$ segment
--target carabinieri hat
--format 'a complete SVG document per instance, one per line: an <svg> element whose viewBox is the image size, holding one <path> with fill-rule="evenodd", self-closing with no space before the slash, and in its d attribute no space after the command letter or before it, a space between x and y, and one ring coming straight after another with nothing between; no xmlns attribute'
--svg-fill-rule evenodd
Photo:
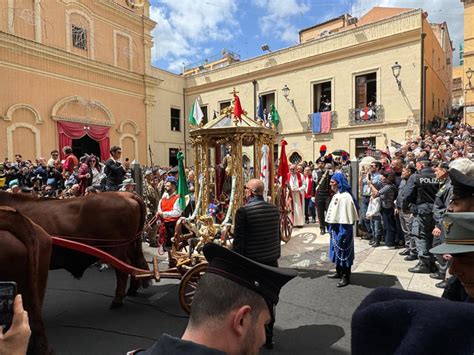
<svg viewBox="0 0 474 355"><path fill-rule="evenodd" d="M458 196L463 198L472 196L474 193L474 178L466 175L458 170L454 169L449 169L449 175L453 188L454 195Z"/></svg>
<svg viewBox="0 0 474 355"><path fill-rule="evenodd" d="M295 270L268 266L249 259L233 251L213 243L208 243L203 247L203 252L209 263L208 268L206 272L215 274L235 282L257 293L263 297L267 304L272 318L274 318L274 308L279 300L279 295L281 288L299 273Z"/></svg>
<svg viewBox="0 0 474 355"><path fill-rule="evenodd" d="M445 233L445 242L437 247L431 249L430 252L434 254L459 254L463 253L474 252L474 212L458 212L450 213L448 212L443 216L442 227Z"/></svg>

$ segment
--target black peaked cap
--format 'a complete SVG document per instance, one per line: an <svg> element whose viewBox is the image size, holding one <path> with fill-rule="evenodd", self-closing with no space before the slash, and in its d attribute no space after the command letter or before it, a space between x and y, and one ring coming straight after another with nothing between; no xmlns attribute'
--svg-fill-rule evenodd
<svg viewBox="0 0 474 355"><path fill-rule="evenodd" d="M233 281L261 295L269 306L270 312L273 316L273 308L278 302L281 288L298 274L297 270L285 268L272 267L257 262L243 256L231 250L213 243L209 243L204 246L203 251L205 256L209 263L208 268L206 272L215 274Z"/></svg>

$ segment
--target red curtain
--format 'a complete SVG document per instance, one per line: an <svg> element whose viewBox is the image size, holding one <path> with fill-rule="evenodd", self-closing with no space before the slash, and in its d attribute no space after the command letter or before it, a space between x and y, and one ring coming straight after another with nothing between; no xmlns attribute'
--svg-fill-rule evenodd
<svg viewBox="0 0 474 355"><path fill-rule="evenodd" d="M106 160L109 154L110 144L109 136L108 135L110 127L79 123L75 123L62 121L57 121L58 126L59 140L61 159L64 159L64 155L63 150L64 146L71 146L73 139L79 139L87 135L99 143L102 160Z"/></svg>

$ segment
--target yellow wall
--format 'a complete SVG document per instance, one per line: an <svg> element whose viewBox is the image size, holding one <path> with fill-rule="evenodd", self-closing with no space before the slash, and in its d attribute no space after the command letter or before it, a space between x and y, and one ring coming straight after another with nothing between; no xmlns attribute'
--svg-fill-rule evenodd
<svg viewBox="0 0 474 355"><path fill-rule="evenodd" d="M452 79L452 65L448 63L447 58L450 58L449 63L452 63L452 49L445 53L442 48L441 45L430 24L426 19L423 19L423 31L426 35L424 42L424 50L425 54L424 59L425 66L428 67L426 74L426 102L425 109L426 125L436 117L444 117L451 107L451 92L450 88Z"/></svg>
<svg viewBox="0 0 474 355"><path fill-rule="evenodd" d="M238 91L244 110L248 111L248 117L254 117L252 80L257 80L257 94L275 93L275 104L281 117L280 133L289 143L287 150L289 155L293 152L298 152L305 160L313 160L319 156L319 145L326 144L329 150L344 149L355 154L355 142L357 138L376 137L377 148L384 148L387 140L403 141L409 134L419 134L421 52L420 41L421 13L416 11L396 18L362 27L357 32L351 31L336 34L320 40L313 41L236 64L229 67L193 76L186 78L186 117L194 100L198 97L202 105L208 105L210 111L219 110L219 102L230 99L233 86ZM385 107L385 122L353 126L349 125L349 109L355 108L355 75L376 71L378 103ZM313 110L313 84L322 81L332 81L332 109L337 112L337 125L330 134L314 135L307 129L308 116ZM400 92L390 69L396 60L402 65L401 77L402 89ZM290 88L290 98L294 100L294 108L284 98L281 91L285 84Z"/></svg>
<svg viewBox="0 0 474 355"><path fill-rule="evenodd" d="M321 33L324 31L336 31L344 27L346 20L345 18L339 18L321 25L312 27L301 31L300 34L300 43L303 43L320 38Z"/></svg>
<svg viewBox="0 0 474 355"><path fill-rule="evenodd" d="M151 44L149 33L155 24L147 18L148 6L132 10L126 6L125 0L113 2L100 2L92 0L77 2L10 0L0 2L0 77L2 81L0 88L0 156L12 158L14 154L22 154L24 158L33 160L40 156L48 157L50 151L59 147L56 119L72 120L79 123L110 126L109 136L111 145L123 145L123 157L147 162L147 137L148 103L153 100L149 95L149 88L157 84L157 80L148 77ZM88 34L87 51L72 47L70 29L73 24L85 28ZM54 117L54 106L62 118Z"/></svg>
<svg viewBox="0 0 474 355"><path fill-rule="evenodd" d="M186 127L185 124L188 118L188 114L190 106L186 109L186 114L184 111L183 89L186 82L182 76L176 75L153 67L153 76L159 78L160 82L159 86L154 91L156 101L153 109L152 122L149 126L150 142L153 152L153 163L162 166L169 166L169 148L176 148L184 150L185 142L184 136ZM170 109L175 108L180 109L181 120L180 123L181 131L171 131L171 124ZM185 154L188 160L187 154Z"/></svg>
<svg viewBox="0 0 474 355"><path fill-rule="evenodd" d="M453 75L452 73L453 81L452 102L453 106L456 105L460 106L465 104L464 103L464 86L463 82L464 70L463 66L458 66L453 68Z"/></svg>
<svg viewBox="0 0 474 355"><path fill-rule="evenodd" d="M466 71L470 68L474 70L474 1L470 0L465 0L464 11L464 75L464 85L468 85L469 81L466 75ZM466 89L465 94L465 115L466 123L474 126L474 113L468 113L468 111L474 109L474 78L471 78L471 87Z"/></svg>

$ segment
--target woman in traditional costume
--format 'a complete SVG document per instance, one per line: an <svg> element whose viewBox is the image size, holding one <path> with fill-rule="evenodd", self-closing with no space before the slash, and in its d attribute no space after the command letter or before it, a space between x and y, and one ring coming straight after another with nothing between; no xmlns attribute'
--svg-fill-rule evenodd
<svg viewBox="0 0 474 355"><path fill-rule="evenodd" d="M332 198L326 216L326 221L328 225L330 237L330 246L329 253L331 261L336 264L336 272L327 276L329 278L336 279L340 279L336 287L342 287L347 286L350 282L351 267L354 259L354 250L353 225L358 221L357 208L357 203L352 193L348 181L342 172L336 172L331 178L330 183L330 187L335 194Z"/></svg>

